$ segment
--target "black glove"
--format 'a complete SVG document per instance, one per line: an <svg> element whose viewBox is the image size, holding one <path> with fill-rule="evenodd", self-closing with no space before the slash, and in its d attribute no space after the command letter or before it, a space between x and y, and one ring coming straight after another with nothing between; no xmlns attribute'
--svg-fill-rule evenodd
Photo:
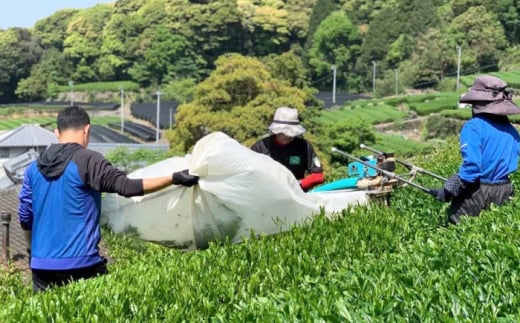
<svg viewBox="0 0 520 323"><path fill-rule="evenodd" d="M181 185L185 186L190 187L198 183L199 177L194 175L190 175L188 169L186 169L181 171L173 173L172 178L173 184L177 185Z"/></svg>
<svg viewBox="0 0 520 323"><path fill-rule="evenodd" d="M450 201L451 197L451 195L443 188L439 188L441 189L430 189L429 192L432 195L439 201L443 202L447 202Z"/></svg>
<svg viewBox="0 0 520 323"><path fill-rule="evenodd" d="M449 192L451 195L456 197L462 195L462 194L468 187L465 182L461 180L459 176L456 174L448 178L445 183L444 186L445 191Z"/></svg>

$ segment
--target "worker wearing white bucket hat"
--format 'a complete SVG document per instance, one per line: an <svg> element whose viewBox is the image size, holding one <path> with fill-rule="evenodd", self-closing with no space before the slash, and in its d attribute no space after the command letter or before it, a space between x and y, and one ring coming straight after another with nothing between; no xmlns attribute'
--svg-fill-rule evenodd
<svg viewBox="0 0 520 323"><path fill-rule="evenodd" d="M432 194L439 200L447 202L451 201L447 219L449 223L458 224L461 216L478 216L481 210L489 208L492 203L499 205L509 201L513 193L513 189L509 177L517 168L520 151L520 135L510 122L507 116L511 115L520 114L520 109L512 100L512 91L507 88L508 84L495 76L485 75L476 78L473 85L466 94L461 97L460 102L471 104L473 117L463 125L460 135L460 151L462 158L462 163L457 174L450 177L445 183L443 188L430 190Z"/></svg>
<svg viewBox="0 0 520 323"><path fill-rule="evenodd" d="M306 191L314 186L324 182L323 170L316 154L312 146L308 141L301 137L306 130L300 123L297 109L286 107L281 107L276 110L272 123L269 127L271 135L256 142L251 148L254 151L268 155L275 160L279 162L289 169L299 181L302 189Z"/></svg>

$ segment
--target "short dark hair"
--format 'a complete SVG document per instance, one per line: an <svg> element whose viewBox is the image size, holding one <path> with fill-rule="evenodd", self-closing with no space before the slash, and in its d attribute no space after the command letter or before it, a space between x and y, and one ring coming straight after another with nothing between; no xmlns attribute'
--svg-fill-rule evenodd
<svg viewBox="0 0 520 323"><path fill-rule="evenodd" d="M61 132L68 129L80 129L85 126L90 124L90 118L88 114L84 109L77 106L70 106L61 110L58 114L57 119L57 123L58 131Z"/></svg>

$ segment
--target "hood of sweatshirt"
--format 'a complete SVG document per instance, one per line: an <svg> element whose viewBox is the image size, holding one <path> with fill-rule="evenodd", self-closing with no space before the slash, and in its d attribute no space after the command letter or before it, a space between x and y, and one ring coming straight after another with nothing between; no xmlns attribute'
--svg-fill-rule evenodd
<svg viewBox="0 0 520 323"><path fill-rule="evenodd" d="M47 178L54 178L59 177L63 173L73 156L74 152L82 148L81 144L73 143L66 143L64 144L52 144L43 152L40 155L37 163L39 171Z"/></svg>

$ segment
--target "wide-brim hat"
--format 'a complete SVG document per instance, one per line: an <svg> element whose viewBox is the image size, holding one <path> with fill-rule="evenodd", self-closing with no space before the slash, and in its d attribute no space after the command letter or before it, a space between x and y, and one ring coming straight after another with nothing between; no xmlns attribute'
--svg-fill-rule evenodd
<svg viewBox="0 0 520 323"><path fill-rule="evenodd" d="M467 93L462 96L459 101L461 103L467 103L472 105L473 112L476 114L483 113L488 113L498 115L507 115L520 114L520 109L512 100L512 91L507 89L508 84L504 81L494 76L489 75L485 75L476 78L472 86Z"/></svg>
<svg viewBox="0 0 520 323"><path fill-rule="evenodd" d="M473 103L472 108L474 114L487 113L497 115L505 115L503 116L511 115L520 114L520 109L515 103L510 100L502 100L504 101L486 102L481 102Z"/></svg>
<svg viewBox="0 0 520 323"><path fill-rule="evenodd" d="M270 131L275 134L283 133L285 135L291 137L296 137L302 135L306 130L300 123L298 116L298 110L293 108L281 107L276 110L272 123L269 127Z"/></svg>

